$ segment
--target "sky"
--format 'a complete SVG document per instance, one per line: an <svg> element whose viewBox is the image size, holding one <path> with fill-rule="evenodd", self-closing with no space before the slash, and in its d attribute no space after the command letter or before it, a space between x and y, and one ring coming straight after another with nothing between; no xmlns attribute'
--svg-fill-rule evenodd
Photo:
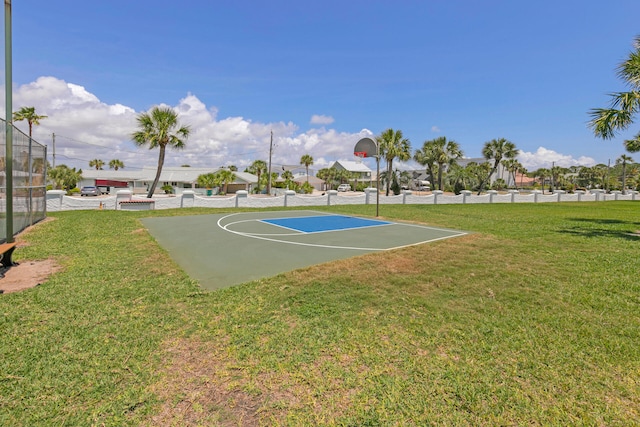
<svg viewBox="0 0 640 427"><path fill-rule="evenodd" d="M639 132L636 126L607 141L595 138L588 126L590 109L608 107L610 93L629 89L616 75L616 68L631 52L640 12L639 0L535 0L393 0L272 0L268 1L166 0L14 0L12 7L12 39L13 111L27 105L46 117L33 131L34 139L47 146L49 163L86 169L91 159L120 160L131 170L157 165L158 151L134 146L131 140L138 115L160 105L175 108L181 122L192 129L184 150L167 152L165 166L216 167L234 165L241 171L257 159L268 161L273 131L272 165L297 165L304 154L312 155L316 171L338 160L354 160L353 147L362 136L378 135L386 129L401 130L415 152L426 141L442 136L458 142L467 158L481 157L484 142L504 137L521 150L518 158L529 171L544 167L614 163L624 153L623 140ZM421 168L412 161L393 163L400 169ZM26 121L15 124L28 133ZM6 77L2 68L3 101ZM371 158L364 162L374 168ZM0 111L5 118L5 102Z"/></svg>

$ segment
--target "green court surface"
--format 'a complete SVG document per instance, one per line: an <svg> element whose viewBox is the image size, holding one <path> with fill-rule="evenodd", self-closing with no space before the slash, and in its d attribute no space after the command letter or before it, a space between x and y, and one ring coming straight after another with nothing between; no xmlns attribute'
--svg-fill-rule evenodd
<svg viewBox="0 0 640 427"><path fill-rule="evenodd" d="M189 275L207 289L213 290L272 276L299 268L374 252L395 249L465 235L466 232L430 227L417 224L393 222L313 211L262 211L226 214L144 218L142 222L156 240Z"/></svg>

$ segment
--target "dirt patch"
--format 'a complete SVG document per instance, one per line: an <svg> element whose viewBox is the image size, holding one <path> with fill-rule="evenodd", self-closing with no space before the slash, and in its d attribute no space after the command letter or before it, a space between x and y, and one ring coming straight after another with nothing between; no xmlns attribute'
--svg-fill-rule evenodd
<svg viewBox="0 0 640 427"><path fill-rule="evenodd" d="M50 275L60 270L62 268L52 259L35 261L23 261L16 265L11 267L4 273L4 277L0 279L0 293L8 293L15 292L34 287L45 282Z"/></svg>

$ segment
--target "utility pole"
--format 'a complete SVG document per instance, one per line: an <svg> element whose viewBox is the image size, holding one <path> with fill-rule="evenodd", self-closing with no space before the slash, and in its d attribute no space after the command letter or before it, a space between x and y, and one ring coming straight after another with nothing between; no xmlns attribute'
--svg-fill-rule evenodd
<svg viewBox="0 0 640 427"><path fill-rule="evenodd" d="M272 178L271 173L272 151L273 151L273 132L271 129L270 147L269 154L268 173L267 194L271 195L271 182Z"/></svg>

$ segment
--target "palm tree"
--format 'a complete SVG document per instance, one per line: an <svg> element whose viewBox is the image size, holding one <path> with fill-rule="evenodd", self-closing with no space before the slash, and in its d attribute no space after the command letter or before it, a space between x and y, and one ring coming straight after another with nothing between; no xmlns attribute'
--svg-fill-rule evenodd
<svg viewBox="0 0 640 427"><path fill-rule="evenodd" d="M76 170L76 168L70 168L63 164L51 169L48 173L48 179L54 182L54 188L61 188L67 190L67 191L71 189L76 187L77 183L82 179L82 169Z"/></svg>
<svg viewBox="0 0 640 427"><path fill-rule="evenodd" d="M321 179L325 182L324 186L325 190L328 190L332 188L332 183L335 178L335 175L336 169L330 168L324 168L317 171L316 176L317 178Z"/></svg>
<svg viewBox="0 0 640 427"><path fill-rule="evenodd" d="M620 164L622 167L622 188L623 194L626 194L626 168L627 164L633 162L633 160L630 156L622 154L616 161L616 164Z"/></svg>
<svg viewBox="0 0 640 427"><path fill-rule="evenodd" d="M94 159L89 161L89 167L95 167L96 170L102 170L103 167L105 163L103 160L99 159Z"/></svg>
<svg viewBox="0 0 640 427"><path fill-rule="evenodd" d="M284 181L284 187L288 189L291 189L293 183L294 177L293 173L289 170L285 171L281 174L281 177Z"/></svg>
<svg viewBox="0 0 640 427"><path fill-rule="evenodd" d="M109 163L109 167L110 169L119 170L120 168L124 169L125 165L124 164L121 160L117 159L112 159Z"/></svg>
<svg viewBox="0 0 640 427"><path fill-rule="evenodd" d="M630 86L630 91L624 92L619 92L611 94L611 102L609 108L597 108L590 111L591 120L588 125L594 132L596 136L606 140L614 138L617 131L626 130L633 122L633 118L640 108L640 36L636 36L633 43L634 50L630 53L628 59L617 66L617 75ZM632 153L640 151L640 132L633 139L623 141L627 151Z"/></svg>
<svg viewBox="0 0 640 427"><path fill-rule="evenodd" d="M251 173L256 175L258 179L257 186L257 191L260 192L260 185L261 177L262 175L267 173L267 165L265 161L261 160L255 160L247 170L247 172Z"/></svg>
<svg viewBox="0 0 640 427"><path fill-rule="evenodd" d="M450 140L443 136L429 141L425 141L423 147L423 151L427 156L431 160L437 165L438 171L438 176L437 181L439 190L443 190L443 173L445 169L445 166L450 166L463 156L463 153L458 143L454 141ZM433 163L430 168L433 169ZM430 175L434 175L432 171Z"/></svg>
<svg viewBox="0 0 640 427"><path fill-rule="evenodd" d="M391 176L393 172L393 160L396 158L401 161L405 161L411 158L411 150L410 141L403 137L402 131L399 130L395 131L390 128L383 132L376 138L379 148L380 156L386 160L387 164L387 175ZM386 195L389 196L390 186L390 180L387 180L386 185Z"/></svg>
<svg viewBox="0 0 640 427"><path fill-rule="evenodd" d="M502 163L505 168L509 173L512 178L514 187L517 188L516 178L516 174L521 171L523 167L521 163L516 159L507 159L502 162Z"/></svg>
<svg viewBox="0 0 640 427"><path fill-rule="evenodd" d="M207 196L211 196L211 189L220 185L218 178L214 173L208 173L206 174L202 174L197 177L197 183L199 187L204 187L207 191Z"/></svg>
<svg viewBox="0 0 640 427"><path fill-rule="evenodd" d="M495 174L503 159L512 159L516 157L518 153L516 146L511 142L503 138L498 139L494 139L485 143L482 152L485 159L489 161L489 160L493 159L494 162L491 171L481 183L477 194L480 195L484 187L490 179L493 174Z"/></svg>
<svg viewBox="0 0 640 427"><path fill-rule="evenodd" d="M224 186L224 193L226 194L227 192L228 184L234 182L236 179L236 174L232 171L228 169L220 169L213 174L218 176L218 178L222 186L223 184Z"/></svg>
<svg viewBox="0 0 640 427"><path fill-rule="evenodd" d="M132 134L132 138L134 143L139 146L149 145L149 149L159 148L158 166L155 178L148 192L147 198L151 198L159 181L165 158L166 147L169 146L175 149L180 149L184 148L186 140L190 133L190 127L187 125L180 125L178 121L178 115L171 107L160 107L156 106L148 113L141 113L137 118L138 125L140 129Z"/></svg>
<svg viewBox="0 0 640 427"><path fill-rule="evenodd" d="M436 154L434 153L433 148L434 148L430 141L424 141L422 148L417 150L414 154L414 160L426 168L426 173L429 174L429 178L431 185L435 185Z"/></svg>
<svg viewBox="0 0 640 427"><path fill-rule="evenodd" d="M313 159L310 155L306 154L302 156L300 160L300 164L305 166L306 170L307 180L308 183L309 181L309 166L314 164L313 163Z"/></svg>
<svg viewBox="0 0 640 427"><path fill-rule="evenodd" d="M447 174L446 179L449 184L453 187L453 191L458 195L463 190L468 190L472 189L480 183L478 180L478 174L476 170L478 167L477 163L470 162L467 166L463 167L456 163L456 164L451 165L451 170Z"/></svg>
<svg viewBox="0 0 640 427"><path fill-rule="evenodd" d="M26 120L28 124L29 128L29 137L32 138L32 129L33 125L40 125L40 120L48 117L45 115L37 115L35 111L35 107L22 107L21 109L13 113L13 121L19 121Z"/></svg>
<svg viewBox="0 0 640 427"><path fill-rule="evenodd" d="M545 179L550 176L551 173L549 169L545 168L539 168L539 169L533 172L533 177L536 178L540 178L540 182L542 190L542 194L544 194L544 189Z"/></svg>

